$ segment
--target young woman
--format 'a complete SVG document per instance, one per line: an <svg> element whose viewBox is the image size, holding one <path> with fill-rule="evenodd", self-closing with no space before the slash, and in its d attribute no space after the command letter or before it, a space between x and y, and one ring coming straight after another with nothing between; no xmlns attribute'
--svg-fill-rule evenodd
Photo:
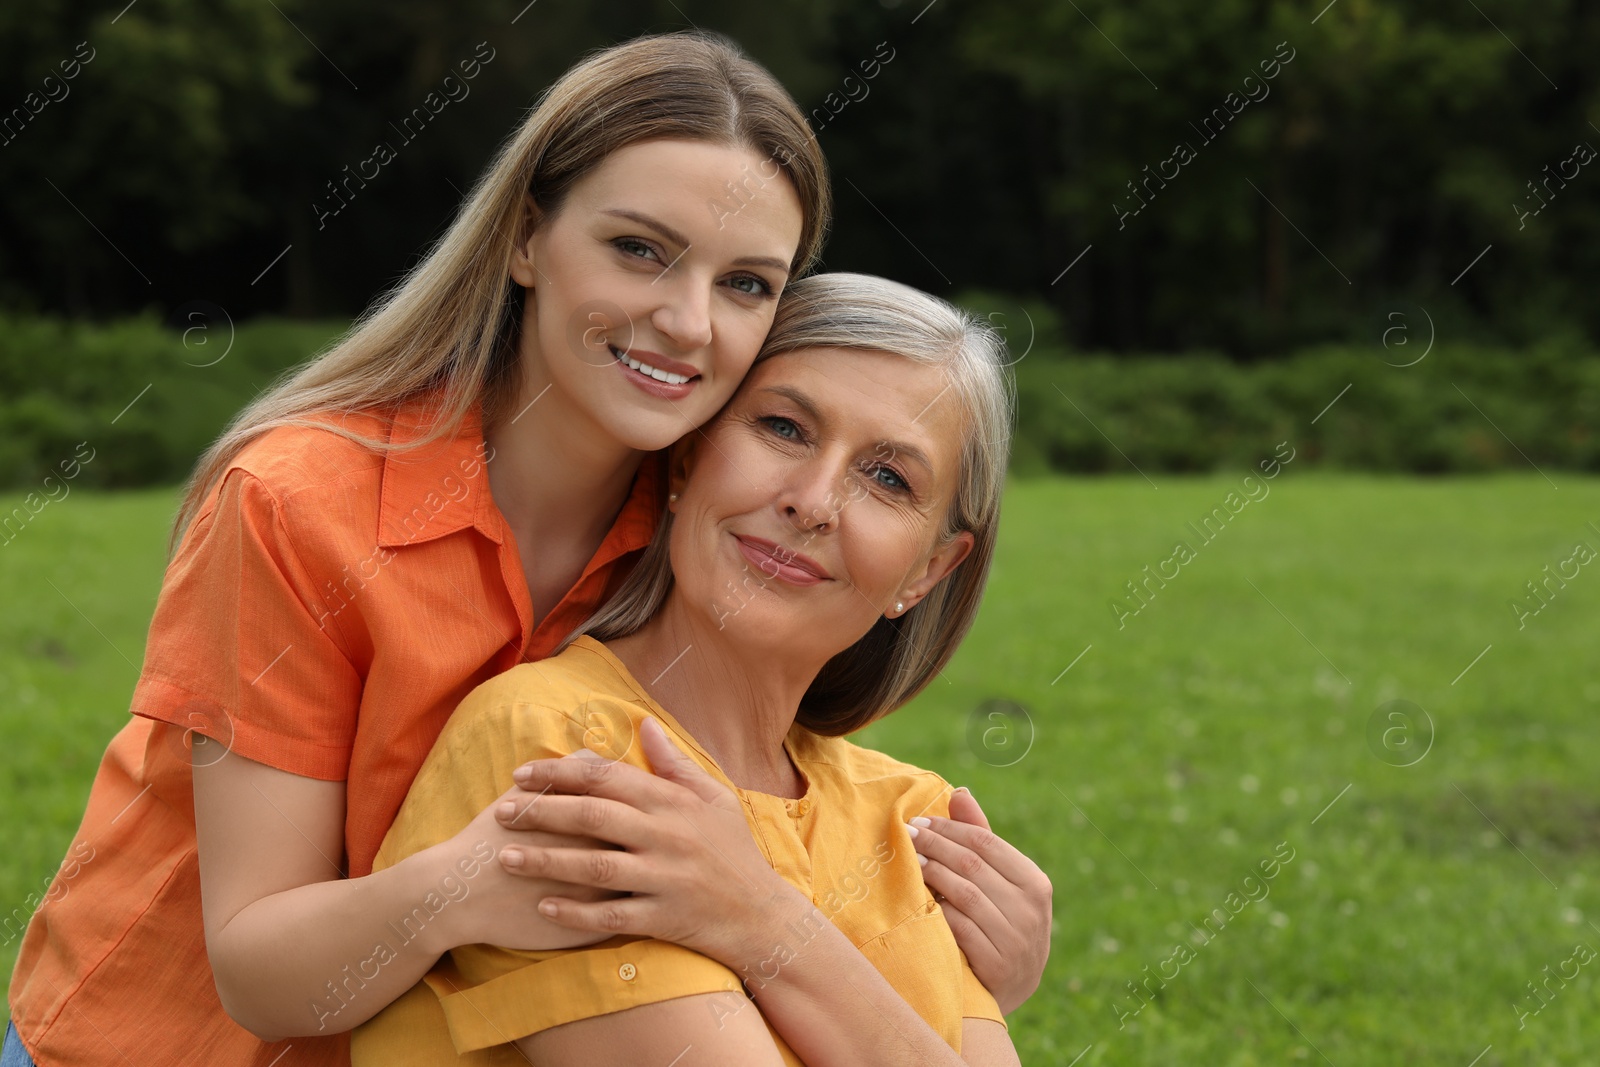
<svg viewBox="0 0 1600 1067"><path fill-rule="evenodd" d="M69 894L54 892L29 925L13 978L7 1052L53 1065L123 1062L272 1064L292 1046L295 1064L344 1064L347 1031L413 984L450 945L435 933L408 946L332 1025L310 1010L343 965L371 948L371 919L442 875L414 864L373 875L371 858L448 714L475 685L519 662L545 657L611 593L652 535L663 505L658 451L720 409L754 359L785 284L814 262L829 215L825 165L798 109L771 76L720 39L682 33L628 42L580 64L554 85L497 157L434 252L339 344L246 409L201 462L186 493L129 723L108 747L73 847ZM536 919L536 887L513 878L459 910L507 940ZM527 832L501 827L492 845L514 848ZM190 759L214 772L195 779Z"/></svg>
<svg viewBox="0 0 1600 1067"><path fill-rule="evenodd" d="M673 450L670 515L620 593L559 656L516 668L474 690L445 727L376 859L380 868L428 850L466 853L460 831L505 788L520 762L595 748L640 766L678 762L663 729L708 773L706 796L733 787L718 821L748 822L750 835L731 834L701 923L666 933L647 893L571 907L566 925L534 940L571 939L555 952L461 944L407 994L356 1031L353 1065L527 1062L550 1066L670 1062L691 1047L695 1064L1015 1064L999 1007L973 975L921 877L912 838L944 809L951 789L937 776L852 745L841 737L900 706L940 672L975 617L992 555L1009 437L1009 409L998 340L973 318L904 286L858 275L816 275L792 286L762 358L724 412ZM648 882L633 853L570 849L552 835L539 866L546 876L614 887ZM557 829L644 842L653 833L632 808L592 798ZM467 864L446 892L463 903L497 877ZM539 910L559 921L564 902L549 898ZM389 940L415 918L399 912Z"/></svg>

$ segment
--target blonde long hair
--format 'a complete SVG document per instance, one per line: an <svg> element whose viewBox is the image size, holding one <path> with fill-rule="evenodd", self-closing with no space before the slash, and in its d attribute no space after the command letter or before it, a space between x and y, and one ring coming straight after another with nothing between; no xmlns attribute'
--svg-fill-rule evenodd
<svg viewBox="0 0 1600 1067"><path fill-rule="evenodd" d="M252 440L279 426L319 426L377 450L416 447L454 432L473 405L482 400L485 425L492 425L513 397L522 289L508 276L513 250L522 230L527 194L546 219L558 211L571 187L617 150L642 141L675 137L750 148L773 161L787 175L801 201L805 218L791 273L797 277L815 264L829 220L831 197L825 160L801 111L779 82L723 36L693 31L642 37L596 53L570 70L549 88L477 182L455 221L429 254L326 352L289 374L242 410L199 460L184 492L168 548L171 553L230 462ZM429 433L403 446L356 432L325 417L363 410L377 413L436 390L440 404Z"/></svg>
<svg viewBox="0 0 1600 1067"><path fill-rule="evenodd" d="M936 677L956 650L977 616L994 553L1010 443L1015 398L1002 339L985 321L916 289L874 276L828 272L803 279L786 288L760 360L819 347L884 352L941 368L964 409L965 421L957 488L945 514L941 539L946 543L963 531L973 534L974 546L964 561L917 604L898 618L880 617L868 633L828 662L803 697L796 721L817 733L836 736L851 733L904 704ZM568 640L586 632L602 642L637 632L661 607L673 587L669 548L673 516L669 511L638 563L615 595Z"/></svg>

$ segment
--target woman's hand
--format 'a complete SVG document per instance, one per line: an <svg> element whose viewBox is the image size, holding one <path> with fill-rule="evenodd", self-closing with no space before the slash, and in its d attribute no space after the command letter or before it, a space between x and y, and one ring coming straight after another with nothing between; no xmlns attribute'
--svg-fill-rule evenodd
<svg viewBox="0 0 1600 1067"><path fill-rule="evenodd" d="M527 877L509 873L496 858L523 848L557 848L598 852L610 847L590 838L523 829L506 829L500 817L501 810L527 805L531 799L521 787L512 787L484 809L459 834L417 855L426 857L423 862L450 872L453 866L462 874L474 870L472 878L458 877L451 885L463 887L459 899L451 899L449 886L445 886L447 943L439 946L441 951L462 944L491 944L510 949L545 950L573 948L596 943L611 935L560 926L538 912L540 898L557 893L564 898L590 902L622 896L619 892L561 882L545 877Z"/></svg>
<svg viewBox="0 0 1600 1067"><path fill-rule="evenodd" d="M588 904L547 896L540 908L562 926L652 937L690 947L745 975L770 954L774 928L823 918L808 899L774 872L752 839L737 797L675 748L654 720L644 722L638 735L655 774L627 764L580 757L537 761L518 769L514 777L538 799L513 805L503 824L600 839L623 846L624 851L508 846L501 853L510 870L562 881L632 891L632 897ZM761 1015L807 1063L828 1067L838 1064L956 1064L962 1061L836 927L823 920L816 936L769 980L751 984ZM1016 1064L1015 1054L1002 1026L983 1020L966 1020L964 1031L972 1046L967 1063ZM701 1023L711 1018L684 998L665 1006L684 1005ZM632 1013L604 1017L615 1021Z"/></svg>
<svg viewBox="0 0 1600 1067"><path fill-rule="evenodd" d="M988 820L969 791L963 788L953 794L950 803L951 818L913 819L913 844L922 861L925 884L942 898L943 913L974 972L1007 1015L1027 1000L1038 987L1050 949L1052 884L1042 870L1030 859L990 830Z"/></svg>
<svg viewBox="0 0 1600 1067"><path fill-rule="evenodd" d="M500 850L500 865L511 873L611 891L608 900L586 900L571 892L544 898L538 909L549 921L573 931L591 931L605 937L626 934L651 937L689 947L738 971L759 957L768 937L770 914L797 893L775 873L754 843L737 796L681 753L652 718L638 731L641 745L655 773L583 752L564 758L535 761L518 769L513 778L534 797L497 808L502 827L520 831L532 829L611 843L621 850L508 844Z"/></svg>

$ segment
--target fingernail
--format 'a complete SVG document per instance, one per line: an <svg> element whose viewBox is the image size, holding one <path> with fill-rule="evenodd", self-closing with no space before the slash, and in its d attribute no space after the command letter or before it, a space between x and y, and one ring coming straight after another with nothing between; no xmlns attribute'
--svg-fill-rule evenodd
<svg viewBox="0 0 1600 1067"><path fill-rule="evenodd" d="M928 858L918 852L917 857L920 866L924 867L929 863Z"/></svg>
<svg viewBox="0 0 1600 1067"><path fill-rule="evenodd" d="M653 734L659 743L668 747L676 754L681 754L681 749L671 738L663 724L656 718L652 716L644 719L640 731Z"/></svg>
<svg viewBox="0 0 1600 1067"><path fill-rule="evenodd" d="M953 792L966 792L969 796L973 794L970 788L963 785L954 788Z"/></svg>
<svg viewBox="0 0 1600 1067"><path fill-rule="evenodd" d="M520 784L528 779L531 775L532 771L530 765L524 764L513 771L513 779Z"/></svg>
<svg viewBox="0 0 1600 1067"><path fill-rule="evenodd" d="M584 759L596 761L604 759L599 754L587 748L581 748L570 754L576 758Z"/></svg>
<svg viewBox="0 0 1600 1067"><path fill-rule="evenodd" d="M907 827L908 833L911 838L916 838L919 833L919 828L908 822Z"/></svg>
<svg viewBox="0 0 1600 1067"><path fill-rule="evenodd" d="M918 816L912 819L909 824L913 827L920 827L924 828L931 827L931 820L925 817Z"/></svg>
<svg viewBox="0 0 1600 1067"><path fill-rule="evenodd" d="M523 857L521 853L513 849L506 849L499 854L500 860L503 866L510 868L516 868L523 865Z"/></svg>
<svg viewBox="0 0 1600 1067"><path fill-rule="evenodd" d="M497 815L502 818L510 818L515 816L516 812L516 804L512 801L505 801L498 806L497 811Z"/></svg>
<svg viewBox="0 0 1600 1067"><path fill-rule="evenodd" d="M555 916L558 909L554 903L542 899L538 906L538 911L547 916Z"/></svg>

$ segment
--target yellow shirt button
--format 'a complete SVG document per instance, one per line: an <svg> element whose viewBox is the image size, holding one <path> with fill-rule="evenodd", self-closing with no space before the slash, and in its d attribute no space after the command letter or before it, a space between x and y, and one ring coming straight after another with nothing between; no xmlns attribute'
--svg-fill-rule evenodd
<svg viewBox="0 0 1600 1067"><path fill-rule="evenodd" d="M623 963L619 968L618 973L620 978L625 981L633 981L637 974L637 969L635 965L631 963Z"/></svg>

